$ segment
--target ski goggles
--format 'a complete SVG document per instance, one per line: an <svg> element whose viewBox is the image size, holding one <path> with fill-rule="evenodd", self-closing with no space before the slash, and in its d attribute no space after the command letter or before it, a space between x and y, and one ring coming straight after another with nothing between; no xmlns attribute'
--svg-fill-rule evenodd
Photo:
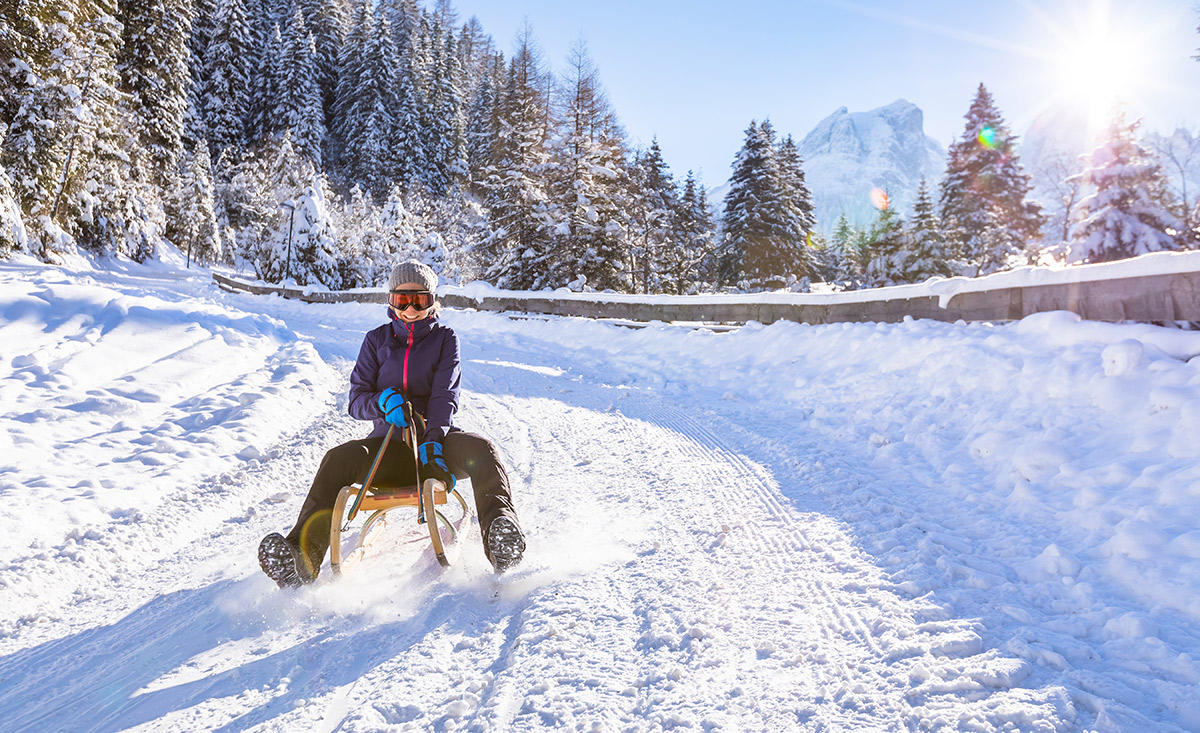
<svg viewBox="0 0 1200 733"><path fill-rule="evenodd" d="M401 311L411 307L419 311L425 310L431 307L435 301L435 294L428 290L412 291L390 290L389 295L389 305Z"/></svg>

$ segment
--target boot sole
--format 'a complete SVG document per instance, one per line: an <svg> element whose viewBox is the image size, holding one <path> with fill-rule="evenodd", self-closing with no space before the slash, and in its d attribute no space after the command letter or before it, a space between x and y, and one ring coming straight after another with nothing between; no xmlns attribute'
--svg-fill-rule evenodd
<svg viewBox="0 0 1200 733"><path fill-rule="evenodd" d="M260 544L258 551L258 559L263 572L275 582L281 588L294 588L307 584L299 570L300 557L298 552L281 534L273 533L264 538Z"/></svg>
<svg viewBox="0 0 1200 733"><path fill-rule="evenodd" d="M520 563L526 546L523 536L512 520L503 516L496 519L489 528L488 537L488 549L496 573L503 573Z"/></svg>

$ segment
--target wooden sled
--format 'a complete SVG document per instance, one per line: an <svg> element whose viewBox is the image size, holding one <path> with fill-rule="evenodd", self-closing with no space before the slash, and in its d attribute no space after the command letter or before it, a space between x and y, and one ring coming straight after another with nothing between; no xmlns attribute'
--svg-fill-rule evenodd
<svg viewBox="0 0 1200 733"><path fill-rule="evenodd" d="M447 491L443 483L434 479L427 479L421 488L414 486L369 489L360 504L359 510L371 512L358 534L353 549L343 556L343 532L348 529L347 508L361 488L360 483L343 487L335 503L331 520L330 561L334 573L339 574L353 567L364 555L385 527L390 513L397 509L408 507L418 510L417 521L420 522L421 492L425 493L424 504L427 515L423 523L428 529L431 543L439 564L447 568L450 564L445 553L446 545L457 537L456 527L437 507L448 504L451 494L462 507L464 519L470 512L467 503L456 489Z"/></svg>
<svg viewBox="0 0 1200 733"><path fill-rule="evenodd" d="M332 570L336 576L358 563L386 525L388 514L399 508L410 507L417 510L416 521L427 527L435 554L440 565L447 568L450 564L445 553L445 546L458 535L455 526L437 507L448 503L450 494L454 496L462 507L464 520L471 513L466 502L456 489L447 490L444 483L432 478L425 480L422 485L387 487L372 486L372 481L393 435L394 429L390 426L365 482L341 488L331 516L330 557ZM416 428L402 430L407 448L412 452L413 462L417 465L417 451L415 433L424 433L423 421L406 402L405 409L409 425ZM352 550L344 556L342 551L343 533L347 532L359 511L371 512L358 535Z"/></svg>

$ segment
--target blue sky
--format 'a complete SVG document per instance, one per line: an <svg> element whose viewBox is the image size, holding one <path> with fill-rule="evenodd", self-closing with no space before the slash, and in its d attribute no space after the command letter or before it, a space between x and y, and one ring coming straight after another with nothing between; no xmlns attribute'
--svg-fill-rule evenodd
<svg viewBox="0 0 1200 733"><path fill-rule="evenodd" d="M1119 96L1132 116L1142 117L1149 129L1168 131L1179 125L1200 127L1200 63L1191 58L1200 46L1200 10L1190 0L1063 0L974 3L946 0L907 2L868 0L741 0L737 2L666 0L455 0L461 22L475 15L507 56L527 19L550 68L561 69L571 44L583 37L612 102L633 144L648 144L655 134L672 169L681 179L689 168L701 172L709 187L724 182L749 120L769 117L779 132L800 138L839 106L862 112L904 98L925 110L925 131L944 145L961 134L964 115L980 81L988 87L1013 131L1022 136L1040 112L1056 103L1089 110L1092 117L1107 116L1110 96Z"/></svg>

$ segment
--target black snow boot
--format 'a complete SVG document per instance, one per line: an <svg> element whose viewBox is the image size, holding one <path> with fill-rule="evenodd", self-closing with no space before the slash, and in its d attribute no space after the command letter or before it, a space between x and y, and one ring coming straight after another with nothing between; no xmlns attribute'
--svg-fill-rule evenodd
<svg viewBox="0 0 1200 733"><path fill-rule="evenodd" d="M508 516L502 515L494 520L488 529L487 538L487 553L496 573L503 573L520 562L526 546L525 541L520 530L514 521Z"/></svg>
<svg viewBox="0 0 1200 733"><path fill-rule="evenodd" d="M262 570L281 588L294 588L311 583L315 578L310 575L296 547L279 533L272 533L263 538L258 549L258 557Z"/></svg>

